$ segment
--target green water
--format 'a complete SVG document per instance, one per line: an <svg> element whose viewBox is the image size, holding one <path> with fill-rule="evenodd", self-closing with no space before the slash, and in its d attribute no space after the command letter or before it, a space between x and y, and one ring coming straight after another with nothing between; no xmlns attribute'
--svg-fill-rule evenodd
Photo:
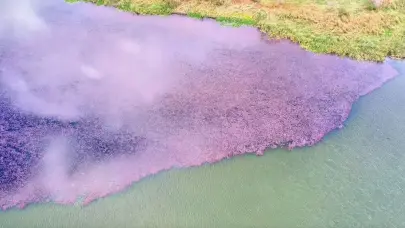
<svg viewBox="0 0 405 228"><path fill-rule="evenodd" d="M251 156L241 156L212 165L195 168L169 171L143 180L127 191L98 201L86 207L77 206L63 206L52 204L32 205L22 211L14 210L0 213L0 228L36 227L41 228L55 227L59 228L66 227L256 227L380 227L405 227L405 74L405 66L401 66L403 75L389 82L385 86L362 98L355 104L345 128L328 135L323 142L314 147L295 150L291 152L280 150L269 152L261 157Z"/></svg>

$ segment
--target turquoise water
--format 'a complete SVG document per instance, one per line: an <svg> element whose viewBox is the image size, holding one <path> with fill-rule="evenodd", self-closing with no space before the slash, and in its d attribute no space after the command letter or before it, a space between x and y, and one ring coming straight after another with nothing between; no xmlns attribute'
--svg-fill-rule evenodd
<svg viewBox="0 0 405 228"><path fill-rule="evenodd" d="M173 170L156 175L138 182L125 192L102 199L85 207L79 205L63 206L50 203L38 205L32 205L21 211L16 209L0 213L0 227L36 227L41 228L58 227L346 227L405 227L405 136L405 64L394 63L397 68L401 68L402 75L384 85L383 87L360 99L354 106L349 119L345 122L345 128L331 133L319 144L310 148L296 149L290 152L283 150L273 150L260 157L252 155L237 157L211 165L188 169Z"/></svg>

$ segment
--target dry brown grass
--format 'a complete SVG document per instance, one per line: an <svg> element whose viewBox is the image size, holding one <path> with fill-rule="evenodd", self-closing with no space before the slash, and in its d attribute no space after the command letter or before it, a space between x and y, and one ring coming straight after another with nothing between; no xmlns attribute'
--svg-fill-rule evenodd
<svg viewBox="0 0 405 228"><path fill-rule="evenodd" d="M332 53L357 59L381 61L388 57L405 58L405 0L369 0L369 2L362 0L84 0L95 3L115 6L124 10L142 14L164 14L179 13L198 18L207 17L215 18L222 23L236 26L245 25L253 25L274 38L286 38L298 43L304 48L319 53Z"/></svg>

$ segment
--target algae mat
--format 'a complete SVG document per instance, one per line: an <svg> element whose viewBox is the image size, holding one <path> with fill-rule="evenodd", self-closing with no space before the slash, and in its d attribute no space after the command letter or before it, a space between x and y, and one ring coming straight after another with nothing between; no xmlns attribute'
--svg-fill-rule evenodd
<svg viewBox="0 0 405 228"><path fill-rule="evenodd" d="M78 197L84 197L84 203L118 192L147 176L164 170L196 166L247 153L262 155L266 148L313 146L332 130L342 127L350 112L353 103L362 95L368 94L396 76L398 72L387 63L379 64L310 53L287 41L275 42L264 39L259 31L250 27L236 28L224 27L211 20L201 21L177 16L165 17L142 17L120 12L115 9L84 4L71 5L58 1L38 1L34 5L11 5L1 26L0 89L0 156L0 205L2 209L50 200L61 203L74 203Z"/></svg>
<svg viewBox="0 0 405 228"><path fill-rule="evenodd" d="M405 86L404 67L402 75L371 94L360 99L355 105L344 130L335 132L327 136L323 142L311 148L299 149L290 152L278 150L267 153L261 157L250 155L237 157L212 165L207 165L197 168L173 170L147 178L137 183L126 192L100 200L86 207L74 206L63 206L52 204L32 205L22 211L15 209L5 212L0 212L0 227L39 227L44 228L59 227L343 227L403 227L405 223L404 212L405 199L403 192L405 185L405 166L403 134L405 130L405 94L403 90Z"/></svg>

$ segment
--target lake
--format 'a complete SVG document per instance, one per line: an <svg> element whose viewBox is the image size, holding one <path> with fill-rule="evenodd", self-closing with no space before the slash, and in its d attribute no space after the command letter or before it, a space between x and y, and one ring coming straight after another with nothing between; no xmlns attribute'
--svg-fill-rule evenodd
<svg viewBox="0 0 405 228"><path fill-rule="evenodd" d="M343 227L405 227L405 196L402 192L405 188L405 143L403 135L405 131L405 63L397 61L388 60L401 74L378 89L356 101L351 112L342 129L331 132L319 143L312 147L296 148L291 151L283 149L268 150L263 156L247 155L238 156L212 164L206 164L199 167L174 169L149 176L134 184L126 191L100 199L84 207L78 203L71 206L64 206L52 203L30 205L23 210L14 209L0 212L0 227L39 227L37 228L60 227Z"/></svg>

